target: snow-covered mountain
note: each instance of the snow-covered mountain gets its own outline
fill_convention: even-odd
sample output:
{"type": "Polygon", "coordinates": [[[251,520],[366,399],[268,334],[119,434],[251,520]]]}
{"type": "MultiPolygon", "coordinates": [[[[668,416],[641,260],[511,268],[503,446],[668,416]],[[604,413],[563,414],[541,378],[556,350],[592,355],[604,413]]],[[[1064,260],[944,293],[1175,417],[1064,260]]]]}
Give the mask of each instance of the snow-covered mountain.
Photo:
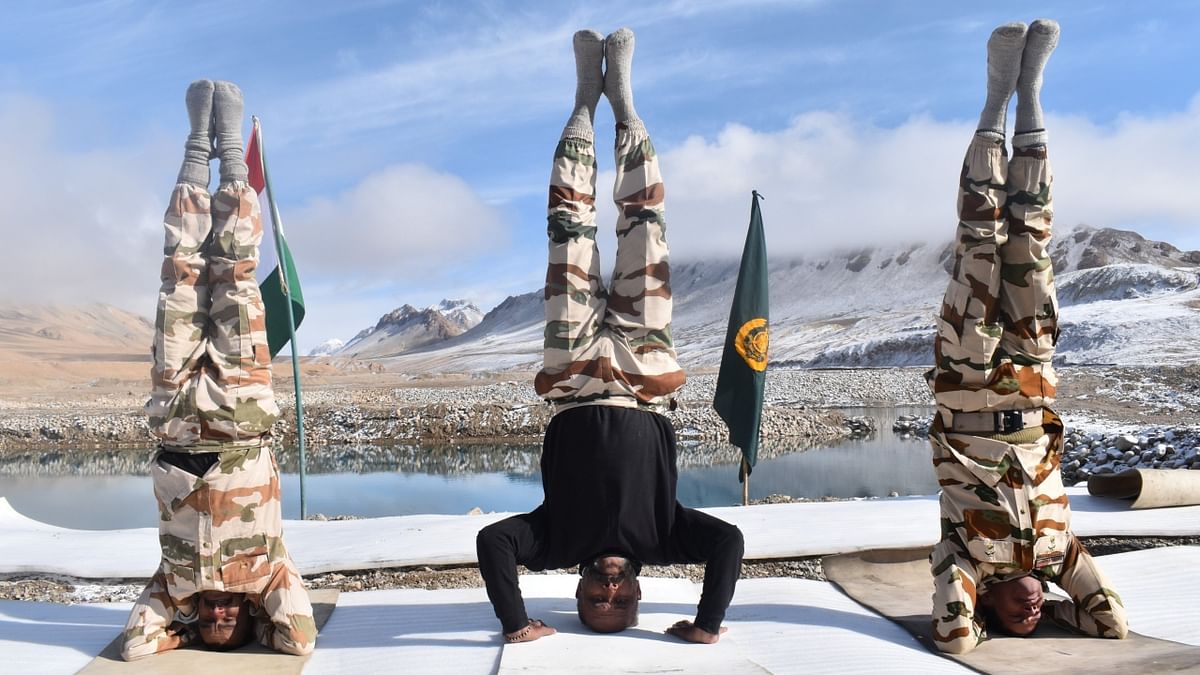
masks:
{"type": "Polygon", "coordinates": [[[325,356],[329,356],[335,354],[344,347],[344,342],[336,337],[323,342],[309,351],[308,356],[312,357],[325,356]]]}
{"type": "Polygon", "coordinates": [[[444,300],[440,303],[421,310],[406,304],[381,317],[375,326],[363,330],[337,351],[335,355],[362,358],[377,358],[397,355],[432,343],[436,343],[461,334],[478,324],[483,317],[483,313],[474,305],[464,300],[444,300]]]}
{"type": "MultiPolygon", "coordinates": [[[[864,367],[929,364],[932,349],[933,321],[952,263],[952,246],[926,244],[888,249],[863,249],[812,257],[770,261],[771,325],[771,360],[775,366],[864,367]]],[[[1083,227],[1059,235],[1052,246],[1061,304],[1062,334],[1057,355],[1067,363],[1154,364],[1168,362],[1200,362],[1200,344],[1192,336],[1200,335],[1200,251],[1181,251],[1167,243],[1149,241],[1134,232],[1083,227]]],[[[540,364],[543,314],[540,290],[506,299],[464,334],[385,358],[389,366],[411,371],[475,371],[510,367],[535,368],[540,364]]],[[[672,270],[675,311],[673,327],[681,360],[685,366],[718,366],[737,270],[737,261],[677,263],[672,270]]]]}
{"type": "Polygon", "coordinates": [[[466,300],[458,299],[456,300],[442,300],[438,305],[430,306],[427,310],[436,311],[451,324],[459,328],[464,332],[479,324],[485,314],[477,306],[466,300]]]}

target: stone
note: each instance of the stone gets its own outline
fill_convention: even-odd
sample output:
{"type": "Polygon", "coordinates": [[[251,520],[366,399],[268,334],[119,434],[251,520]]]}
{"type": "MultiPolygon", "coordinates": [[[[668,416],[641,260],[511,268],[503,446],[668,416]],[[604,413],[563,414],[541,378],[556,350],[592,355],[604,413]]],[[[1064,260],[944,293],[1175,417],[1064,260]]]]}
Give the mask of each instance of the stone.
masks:
{"type": "Polygon", "coordinates": [[[1123,451],[1131,448],[1138,444],[1138,437],[1126,434],[1118,436],[1114,439],[1114,444],[1116,448],[1123,451]]]}

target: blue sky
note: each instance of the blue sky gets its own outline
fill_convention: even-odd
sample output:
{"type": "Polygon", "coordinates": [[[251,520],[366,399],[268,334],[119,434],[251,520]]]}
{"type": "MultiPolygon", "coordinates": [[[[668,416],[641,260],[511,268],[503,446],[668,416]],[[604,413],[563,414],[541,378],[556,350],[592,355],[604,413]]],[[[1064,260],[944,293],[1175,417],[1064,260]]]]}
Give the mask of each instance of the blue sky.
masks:
{"type": "MultiPolygon", "coordinates": [[[[309,299],[309,318],[299,336],[304,350],[329,337],[348,338],[400,303],[427,305],[446,297],[471,299],[486,310],[508,295],[537,288],[544,263],[545,183],[552,151],[573,100],[572,32],[630,26],[636,33],[634,99],[662,155],[675,259],[738,255],[752,187],[765,193],[764,216],[771,253],[784,256],[866,244],[949,239],[954,228],[954,181],[983,98],[986,36],[998,23],[1049,16],[1063,24],[1063,39],[1048,68],[1043,96],[1057,176],[1058,227],[1084,224],[1130,228],[1188,249],[1200,248],[1200,222],[1194,207],[1200,149],[1200,8],[1194,2],[919,2],[712,0],[689,2],[159,2],[111,1],[9,5],[0,32],[0,194],[5,240],[17,254],[0,271],[0,301],[102,300],[149,316],[153,309],[163,209],[174,180],[187,127],[182,92],[195,78],[232,79],[246,92],[247,111],[262,117],[273,181],[309,299]]],[[[601,202],[611,183],[611,115],[603,101],[597,117],[601,202]]],[[[601,205],[602,223],[612,222],[612,206],[601,205]]]]}

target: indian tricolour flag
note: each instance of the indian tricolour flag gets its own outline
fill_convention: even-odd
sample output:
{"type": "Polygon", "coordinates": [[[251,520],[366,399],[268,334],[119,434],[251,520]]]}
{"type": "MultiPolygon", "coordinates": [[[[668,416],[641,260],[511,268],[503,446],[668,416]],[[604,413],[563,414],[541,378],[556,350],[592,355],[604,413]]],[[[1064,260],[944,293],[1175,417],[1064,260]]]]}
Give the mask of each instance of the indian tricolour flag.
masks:
{"type": "Polygon", "coordinates": [[[261,135],[261,125],[258,117],[254,117],[251,135],[247,145],[246,158],[249,170],[249,183],[258,194],[266,197],[263,212],[263,218],[270,221],[272,227],[264,233],[264,239],[274,242],[273,246],[261,246],[258,279],[265,309],[269,349],[272,357],[278,354],[294,334],[294,329],[300,325],[305,313],[303,297],[294,261],[284,235],[282,224],[271,191],[261,135]],[[287,311],[290,299],[291,312],[287,311]],[[289,319],[295,322],[289,327],[289,319]]]}

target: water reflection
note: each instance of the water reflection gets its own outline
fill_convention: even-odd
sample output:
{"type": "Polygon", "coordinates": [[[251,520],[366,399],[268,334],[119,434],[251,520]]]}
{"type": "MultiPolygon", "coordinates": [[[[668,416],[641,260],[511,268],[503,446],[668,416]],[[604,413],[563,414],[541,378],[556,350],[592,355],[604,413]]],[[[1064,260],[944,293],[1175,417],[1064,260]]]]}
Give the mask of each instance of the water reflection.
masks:
{"type": "MultiPolygon", "coordinates": [[[[345,514],[369,517],[423,513],[462,514],[477,506],[486,511],[528,511],[542,501],[538,462],[540,447],[528,445],[455,446],[359,446],[316,449],[308,459],[307,501],[309,513],[345,514]]],[[[0,458],[0,493],[20,512],[37,520],[65,527],[95,529],[157,526],[148,471],[149,450],[80,453],[51,451],[0,458]]],[[[924,442],[898,440],[889,430],[898,414],[921,414],[924,408],[848,410],[849,414],[871,416],[879,430],[875,437],[760,460],[751,478],[751,498],[783,493],[797,497],[858,497],[936,493],[937,488],[924,442]]],[[[679,500],[690,506],[724,506],[740,503],[741,487],[737,480],[737,455],[733,449],[685,444],[680,450],[679,500]]],[[[286,518],[299,517],[299,487],[295,456],[281,452],[286,518]]]]}

